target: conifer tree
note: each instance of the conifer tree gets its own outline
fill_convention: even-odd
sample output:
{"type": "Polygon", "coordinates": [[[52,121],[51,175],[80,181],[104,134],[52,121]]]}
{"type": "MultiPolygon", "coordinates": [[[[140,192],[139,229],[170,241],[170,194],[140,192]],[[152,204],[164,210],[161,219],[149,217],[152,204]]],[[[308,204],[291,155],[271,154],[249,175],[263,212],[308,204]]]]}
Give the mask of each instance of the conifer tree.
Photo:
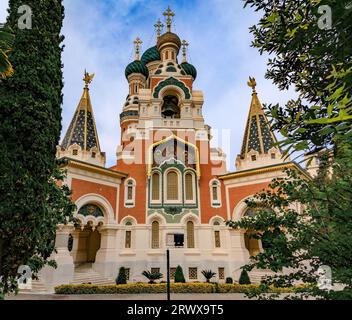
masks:
{"type": "Polygon", "coordinates": [[[12,77],[0,80],[0,152],[1,156],[0,167],[0,267],[0,295],[16,290],[17,286],[16,278],[19,265],[29,265],[35,275],[46,263],[55,264],[46,261],[54,249],[56,227],[57,223],[65,223],[72,213],[74,205],[70,201],[70,190],[56,181],[63,179],[63,173],[57,169],[55,157],[61,129],[61,111],[63,82],[61,55],[63,48],[61,31],[64,15],[62,0],[26,0],[25,3],[19,0],[9,0],[9,14],[6,24],[14,32],[15,38],[9,57],[15,71],[12,77]],[[18,21],[21,15],[17,9],[24,4],[31,8],[32,14],[31,26],[27,29],[19,28],[18,21]]]}

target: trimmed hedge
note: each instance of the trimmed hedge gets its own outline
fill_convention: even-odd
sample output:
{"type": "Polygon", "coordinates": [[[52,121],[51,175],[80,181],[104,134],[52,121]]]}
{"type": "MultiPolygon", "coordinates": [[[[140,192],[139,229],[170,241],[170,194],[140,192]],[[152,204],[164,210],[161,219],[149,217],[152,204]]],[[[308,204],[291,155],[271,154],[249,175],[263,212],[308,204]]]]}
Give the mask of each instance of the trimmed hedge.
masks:
{"type": "MultiPolygon", "coordinates": [[[[134,284],[116,285],[95,285],[89,284],[67,285],[62,285],[55,287],[55,293],[58,294],[67,294],[65,295],[74,294],[149,294],[166,293],[166,283],[155,284],[133,283],[134,284]]],[[[258,288],[258,285],[252,284],[248,285],[230,284],[206,283],[171,283],[171,292],[176,293],[247,293],[251,290],[258,288]]],[[[294,292],[294,288],[271,288],[270,293],[290,293],[294,292]]]]}

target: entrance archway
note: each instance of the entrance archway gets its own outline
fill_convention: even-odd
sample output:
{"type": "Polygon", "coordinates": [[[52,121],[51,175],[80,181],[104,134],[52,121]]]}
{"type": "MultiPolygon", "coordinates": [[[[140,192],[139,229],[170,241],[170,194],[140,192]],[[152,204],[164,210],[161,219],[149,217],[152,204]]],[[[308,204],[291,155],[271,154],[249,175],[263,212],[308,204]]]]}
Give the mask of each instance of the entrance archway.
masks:
{"type": "Polygon", "coordinates": [[[81,207],[78,212],[76,216],[78,223],[74,235],[72,255],[76,266],[88,263],[94,263],[96,259],[97,252],[100,248],[101,244],[101,235],[99,231],[100,227],[104,224],[104,215],[102,209],[98,206],[94,204],[88,204],[81,207]]]}

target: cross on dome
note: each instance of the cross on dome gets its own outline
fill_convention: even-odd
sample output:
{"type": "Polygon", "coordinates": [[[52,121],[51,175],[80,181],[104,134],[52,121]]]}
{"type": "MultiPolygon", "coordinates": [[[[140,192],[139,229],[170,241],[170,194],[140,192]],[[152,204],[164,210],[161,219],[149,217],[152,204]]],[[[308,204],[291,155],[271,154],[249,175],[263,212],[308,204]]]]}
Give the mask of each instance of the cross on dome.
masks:
{"type": "Polygon", "coordinates": [[[183,40],[182,43],[183,60],[183,63],[186,63],[187,61],[186,55],[187,49],[187,48],[189,45],[189,43],[185,40],[183,40]]]}
{"type": "Polygon", "coordinates": [[[167,32],[171,32],[171,25],[172,21],[171,18],[175,16],[175,13],[170,9],[170,5],[167,10],[162,14],[166,17],[167,17],[167,32]]]}
{"type": "Polygon", "coordinates": [[[134,41],[136,52],[136,60],[139,61],[139,55],[141,46],[143,42],[138,36],[135,41],[134,39],[134,41]]]}
{"type": "Polygon", "coordinates": [[[160,21],[160,18],[154,26],[156,29],[158,39],[159,38],[161,34],[162,29],[164,28],[164,24],[160,21]]]}

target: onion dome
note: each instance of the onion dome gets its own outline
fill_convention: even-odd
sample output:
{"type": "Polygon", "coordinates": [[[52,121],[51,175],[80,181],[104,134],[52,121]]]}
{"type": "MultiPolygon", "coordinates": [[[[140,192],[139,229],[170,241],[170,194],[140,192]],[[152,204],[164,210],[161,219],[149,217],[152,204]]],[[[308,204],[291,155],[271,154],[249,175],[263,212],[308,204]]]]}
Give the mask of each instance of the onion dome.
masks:
{"type": "Polygon", "coordinates": [[[173,44],[177,47],[178,51],[181,47],[181,41],[179,37],[175,33],[169,32],[167,32],[158,38],[157,47],[159,51],[164,45],[169,43],[173,44]]]}
{"type": "Polygon", "coordinates": [[[182,69],[184,70],[186,74],[192,76],[194,80],[196,79],[197,75],[197,71],[195,67],[191,64],[190,64],[187,62],[183,62],[181,65],[182,69]]]}
{"type": "Polygon", "coordinates": [[[145,65],[149,64],[148,63],[156,61],[160,61],[161,59],[160,54],[157,48],[157,46],[154,46],[145,51],[141,58],[141,62],[145,65]]]}
{"type": "Polygon", "coordinates": [[[148,78],[149,74],[148,68],[140,61],[139,60],[135,60],[135,61],[131,63],[126,67],[125,74],[126,78],[128,78],[128,76],[134,73],[141,74],[148,78]]]}

